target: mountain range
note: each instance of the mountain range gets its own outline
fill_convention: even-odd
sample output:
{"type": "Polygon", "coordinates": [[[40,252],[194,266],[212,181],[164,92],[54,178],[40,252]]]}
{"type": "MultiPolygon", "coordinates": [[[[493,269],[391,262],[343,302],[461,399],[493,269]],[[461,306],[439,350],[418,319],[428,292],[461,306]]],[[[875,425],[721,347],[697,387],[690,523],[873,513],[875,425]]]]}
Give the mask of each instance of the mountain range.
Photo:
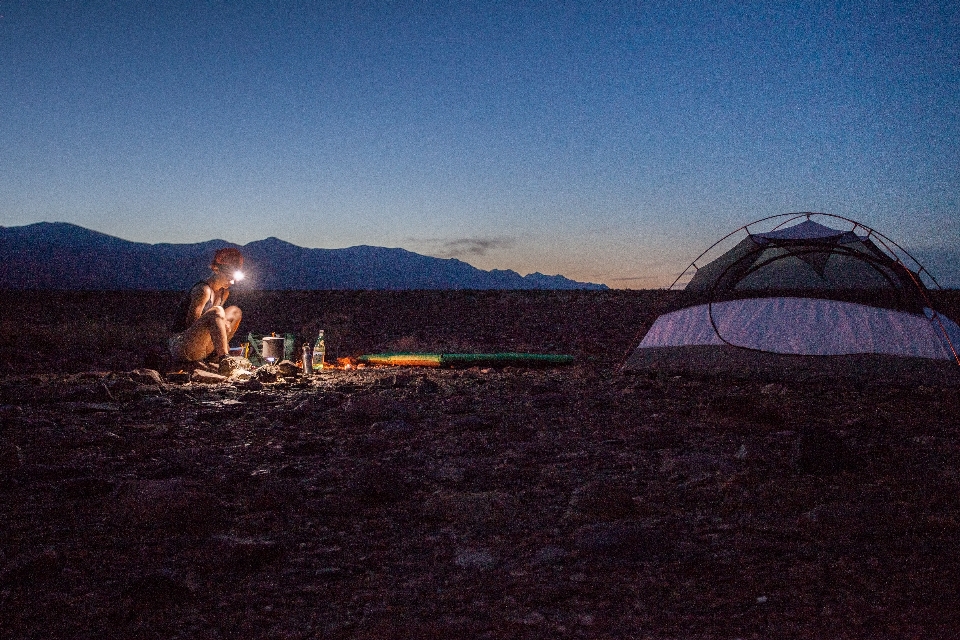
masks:
{"type": "Polygon", "coordinates": [[[484,271],[459,260],[430,257],[398,248],[361,246],[339,249],[304,248],[272,237],[240,246],[221,240],[187,244],[153,244],[133,242],[67,223],[42,222],[23,226],[0,227],[0,289],[97,290],[182,290],[208,275],[210,260],[217,249],[230,246],[238,247],[245,256],[246,285],[265,290],[309,290],[504,289],[607,289],[607,285],[577,282],[559,275],[551,276],[535,273],[523,276],[512,270],[484,271]]]}

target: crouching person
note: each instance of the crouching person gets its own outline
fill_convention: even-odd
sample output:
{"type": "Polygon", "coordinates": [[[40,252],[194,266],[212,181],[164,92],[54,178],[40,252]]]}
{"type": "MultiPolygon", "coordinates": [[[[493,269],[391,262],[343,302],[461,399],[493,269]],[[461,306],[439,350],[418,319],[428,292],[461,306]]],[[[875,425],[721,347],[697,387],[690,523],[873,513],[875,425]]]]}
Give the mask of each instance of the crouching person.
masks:
{"type": "Polygon", "coordinates": [[[229,287],[244,276],[239,270],[243,264],[243,256],[237,248],[225,248],[217,251],[210,266],[213,274],[192,286],[179,305],[172,328],[175,333],[168,341],[170,354],[174,362],[186,362],[195,363],[208,360],[218,362],[229,353],[229,343],[240,325],[242,314],[238,306],[225,306],[230,292],[229,287]]]}

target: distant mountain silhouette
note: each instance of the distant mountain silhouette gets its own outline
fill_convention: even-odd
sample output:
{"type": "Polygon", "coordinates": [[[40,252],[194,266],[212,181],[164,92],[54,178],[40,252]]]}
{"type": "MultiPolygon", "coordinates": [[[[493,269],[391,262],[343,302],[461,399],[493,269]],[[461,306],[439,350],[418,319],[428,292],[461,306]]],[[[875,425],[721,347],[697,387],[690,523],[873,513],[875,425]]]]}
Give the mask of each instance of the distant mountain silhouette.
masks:
{"type": "Polygon", "coordinates": [[[312,249],[300,247],[273,237],[240,246],[221,240],[190,244],[152,244],[132,242],[67,223],[44,223],[16,227],[0,227],[0,289],[113,290],[183,290],[209,274],[209,263],[214,252],[221,247],[236,246],[243,251],[249,284],[257,289],[274,290],[376,289],[383,290],[424,289],[607,289],[606,285],[576,282],[561,276],[548,276],[538,273],[522,276],[511,270],[483,271],[459,260],[435,258],[396,248],[359,246],[342,249],[312,249]]]}

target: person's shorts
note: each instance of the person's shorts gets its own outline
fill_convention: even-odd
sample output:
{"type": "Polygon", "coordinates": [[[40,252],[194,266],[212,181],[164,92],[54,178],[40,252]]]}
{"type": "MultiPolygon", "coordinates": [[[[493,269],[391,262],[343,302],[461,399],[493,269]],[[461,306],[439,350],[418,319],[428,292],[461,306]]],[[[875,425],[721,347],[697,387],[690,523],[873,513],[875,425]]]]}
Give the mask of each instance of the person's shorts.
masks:
{"type": "Polygon", "coordinates": [[[185,338],[183,333],[177,334],[169,338],[168,343],[169,354],[172,356],[174,360],[185,360],[186,358],[184,352],[184,344],[185,338]]]}

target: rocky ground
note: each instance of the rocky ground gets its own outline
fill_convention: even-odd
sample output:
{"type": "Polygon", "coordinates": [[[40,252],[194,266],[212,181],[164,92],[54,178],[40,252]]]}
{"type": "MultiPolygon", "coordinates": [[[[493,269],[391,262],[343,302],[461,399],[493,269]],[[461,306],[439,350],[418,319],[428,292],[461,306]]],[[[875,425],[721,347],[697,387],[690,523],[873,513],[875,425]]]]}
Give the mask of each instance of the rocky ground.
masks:
{"type": "Polygon", "coordinates": [[[0,506],[0,637],[21,638],[557,638],[904,638],[951,638],[960,635],[960,420],[956,385],[936,378],[913,384],[808,377],[797,381],[693,371],[680,376],[654,369],[624,376],[618,366],[639,333],[672,299],[664,292],[536,293],[343,293],[239,294],[248,330],[310,333],[322,325],[330,334],[332,358],[393,349],[570,353],[578,358],[572,368],[447,370],[402,368],[333,369],[313,377],[271,383],[171,384],[138,373],[138,342],[163,336],[160,309],[172,305],[170,294],[0,294],[0,506]]]}

